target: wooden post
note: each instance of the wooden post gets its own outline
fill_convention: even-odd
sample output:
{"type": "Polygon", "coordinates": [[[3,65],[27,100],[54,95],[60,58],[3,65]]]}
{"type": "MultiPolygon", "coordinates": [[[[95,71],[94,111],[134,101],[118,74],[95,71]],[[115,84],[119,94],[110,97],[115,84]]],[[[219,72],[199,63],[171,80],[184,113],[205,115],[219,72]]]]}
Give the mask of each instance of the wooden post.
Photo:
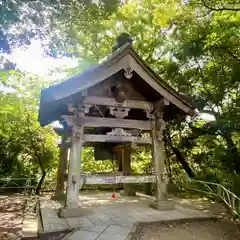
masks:
{"type": "Polygon", "coordinates": [[[75,115],[74,119],[74,123],[72,127],[72,144],[70,152],[70,158],[68,170],[68,177],[65,206],[64,208],[60,209],[60,217],[75,217],[80,216],[84,214],[82,210],[78,205],[79,199],[80,177],[81,160],[83,143],[83,139],[84,127],[82,119],[83,119],[84,113],[84,112],[80,110],[81,111],[74,111],[75,115]]]}
{"type": "MultiPolygon", "coordinates": [[[[125,145],[121,152],[122,156],[122,163],[123,171],[123,175],[127,176],[131,175],[132,170],[131,167],[131,148],[127,145],[125,145]]],[[[123,189],[120,193],[121,195],[126,196],[136,196],[136,193],[131,185],[132,184],[123,184],[123,189]]]]}
{"type": "Polygon", "coordinates": [[[153,125],[152,134],[153,143],[152,148],[152,152],[153,162],[155,166],[156,182],[156,198],[154,202],[150,203],[150,206],[157,209],[162,210],[173,209],[173,203],[167,199],[167,193],[166,189],[167,185],[167,180],[165,172],[164,160],[166,156],[164,143],[162,139],[163,135],[163,131],[165,127],[166,123],[161,119],[157,119],[152,121],[153,125]]]}
{"type": "Polygon", "coordinates": [[[55,191],[55,193],[52,197],[52,200],[63,200],[65,199],[64,188],[64,183],[66,170],[66,166],[68,154],[68,147],[66,143],[65,144],[66,138],[65,136],[62,136],[61,143],[59,146],[60,150],[58,167],[57,176],[57,183],[55,191]]]}

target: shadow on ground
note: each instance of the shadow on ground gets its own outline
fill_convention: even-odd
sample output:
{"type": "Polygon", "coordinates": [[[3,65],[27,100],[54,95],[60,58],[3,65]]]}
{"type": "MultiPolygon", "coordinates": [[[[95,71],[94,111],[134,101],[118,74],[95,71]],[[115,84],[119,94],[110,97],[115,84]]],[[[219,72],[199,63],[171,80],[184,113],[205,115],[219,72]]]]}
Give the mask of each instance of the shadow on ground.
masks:
{"type": "Polygon", "coordinates": [[[217,220],[215,221],[174,221],[166,223],[154,222],[156,223],[141,223],[135,226],[135,230],[132,234],[132,240],[163,240],[161,239],[168,240],[240,240],[240,228],[238,224],[233,224],[233,222],[221,220],[217,220]]]}

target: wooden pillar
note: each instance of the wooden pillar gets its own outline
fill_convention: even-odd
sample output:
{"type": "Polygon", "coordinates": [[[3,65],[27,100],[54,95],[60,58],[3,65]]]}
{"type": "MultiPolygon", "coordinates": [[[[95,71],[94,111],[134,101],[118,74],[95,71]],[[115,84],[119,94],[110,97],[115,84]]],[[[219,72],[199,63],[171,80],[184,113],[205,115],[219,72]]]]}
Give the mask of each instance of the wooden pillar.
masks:
{"type": "Polygon", "coordinates": [[[115,158],[116,164],[118,168],[118,172],[122,172],[123,170],[122,161],[121,152],[120,151],[116,151],[115,154],[115,158]]]}
{"type": "Polygon", "coordinates": [[[153,142],[152,147],[152,152],[153,162],[155,166],[156,182],[156,198],[154,202],[149,204],[151,205],[150,206],[157,209],[162,210],[172,209],[173,207],[173,203],[167,199],[167,178],[166,178],[164,162],[166,156],[165,152],[165,148],[163,139],[163,131],[165,127],[166,123],[161,119],[157,119],[152,121],[153,125],[152,134],[152,138],[153,142]]]}
{"type": "MultiPolygon", "coordinates": [[[[131,167],[131,147],[128,146],[130,145],[125,145],[121,152],[122,158],[123,175],[127,176],[131,175],[132,170],[131,167]]],[[[131,184],[123,184],[123,189],[120,193],[121,195],[126,196],[136,196],[136,192],[131,184]]]]}
{"type": "Polygon", "coordinates": [[[81,208],[78,207],[79,199],[80,177],[81,161],[83,142],[83,137],[84,131],[83,118],[84,114],[85,113],[80,110],[76,111],[74,111],[75,115],[73,119],[74,120],[72,128],[72,143],[70,151],[70,155],[68,171],[68,179],[67,184],[66,199],[64,208],[60,209],[60,217],[75,217],[83,215],[83,212],[81,208]]]}
{"type": "Polygon", "coordinates": [[[60,151],[59,155],[59,159],[57,175],[57,182],[54,196],[51,198],[54,200],[63,200],[65,199],[64,188],[64,183],[66,170],[68,154],[68,147],[66,143],[66,137],[62,135],[61,142],[59,145],[60,151]]]}

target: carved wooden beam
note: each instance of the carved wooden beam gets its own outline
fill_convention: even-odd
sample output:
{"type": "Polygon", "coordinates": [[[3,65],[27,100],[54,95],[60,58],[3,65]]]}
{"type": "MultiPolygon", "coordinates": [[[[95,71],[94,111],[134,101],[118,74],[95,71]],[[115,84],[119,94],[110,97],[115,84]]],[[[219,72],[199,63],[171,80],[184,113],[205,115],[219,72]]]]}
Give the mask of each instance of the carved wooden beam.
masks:
{"type": "MultiPolygon", "coordinates": [[[[105,118],[91,117],[83,117],[82,121],[83,121],[85,127],[101,127],[120,128],[139,129],[147,131],[149,131],[152,129],[151,122],[149,121],[134,120],[124,119],[105,118]]],[[[67,115],[62,115],[62,119],[65,121],[68,126],[74,126],[75,124],[75,116],[67,115]]]]}
{"type": "Polygon", "coordinates": [[[86,96],[88,97],[84,97],[83,102],[85,104],[99,105],[115,107],[129,108],[139,109],[154,110],[153,103],[146,101],[131,100],[127,100],[122,103],[117,102],[115,98],[111,98],[94,96],[86,96]]]}
{"type": "MultiPolygon", "coordinates": [[[[151,122],[149,121],[134,120],[124,119],[107,118],[89,117],[84,117],[84,125],[87,127],[102,127],[121,128],[129,128],[146,130],[150,130],[152,129],[151,122]]],[[[63,116],[66,120],[71,121],[71,116],[63,116]]]]}

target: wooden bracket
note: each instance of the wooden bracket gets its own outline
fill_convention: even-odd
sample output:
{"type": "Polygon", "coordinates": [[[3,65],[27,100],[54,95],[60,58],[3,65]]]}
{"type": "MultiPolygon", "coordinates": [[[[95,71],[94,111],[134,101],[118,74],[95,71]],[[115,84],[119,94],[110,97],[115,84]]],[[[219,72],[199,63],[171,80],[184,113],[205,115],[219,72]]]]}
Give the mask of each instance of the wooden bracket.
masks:
{"type": "Polygon", "coordinates": [[[160,98],[162,99],[158,100],[154,103],[154,107],[157,108],[163,108],[161,107],[165,106],[169,105],[169,101],[165,98],[160,98]]]}
{"type": "Polygon", "coordinates": [[[147,109],[149,110],[145,109],[146,117],[149,119],[155,119],[155,117],[153,113],[152,114],[152,110],[147,109]]]}
{"type": "Polygon", "coordinates": [[[130,108],[123,108],[109,107],[110,111],[110,114],[116,117],[116,118],[120,118],[121,119],[127,116],[128,116],[128,112],[130,111],[130,108]]]}
{"type": "Polygon", "coordinates": [[[154,104],[154,108],[157,109],[156,114],[156,118],[158,119],[162,119],[163,117],[164,111],[164,107],[169,105],[169,101],[165,98],[161,98],[161,99],[155,102],[154,104]]]}

